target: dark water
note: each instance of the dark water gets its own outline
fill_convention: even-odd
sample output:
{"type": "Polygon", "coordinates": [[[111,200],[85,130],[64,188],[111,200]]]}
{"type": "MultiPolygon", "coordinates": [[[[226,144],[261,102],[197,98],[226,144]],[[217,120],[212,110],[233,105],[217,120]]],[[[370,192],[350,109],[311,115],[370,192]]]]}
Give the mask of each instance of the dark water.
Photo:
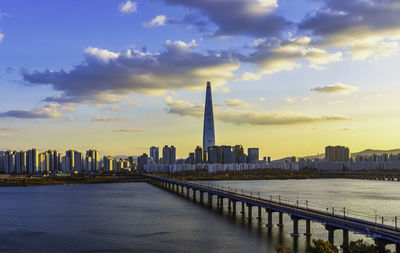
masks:
{"type": "MultiPolygon", "coordinates": [[[[291,222],[285,217],[287,226],[283,229],[276,227],[269,230],[264,226],[259,227],[255,221],[250,225],[238,215],[235,219],[227,215],[226,210],[222,213],[198,204],[166,191],[145,183],[114,184],[21,187],[0,188],[0,252],[211,252],[274,252],[277,244],[297,247],[303,253],[307,243],[304,236],[295,242],[289,235],[291,231],[291,222]]],[[[322,194],[326,194],[321,203],[329,201],[339,204],[360,203],[353,207],[362,207],[365,201],[378,201],[380,212],[395,208],[390,214],[395,214],[399,208],[400,186],[395,182],[345,181],[344,185],[351,185],[344,189],[343,181],[334,180],[325,181],[313,180],[311,186],[309,180],[267,181],[234,181],[217,183],[238,187],[243,186],[247,189],[291,196],[295,199],[302,196],[313,197],[318,201],[322,194]],[[332,187],[325,187],[328,183],[332,187]]],[[[313,224],[313,232],[316,237],[327,237],[322,225],[313,224]]],[[[300,223],[300,231],[305,228],[300,223]]],[[[353,239],[359,235],[351,235],[353,239]]]]}

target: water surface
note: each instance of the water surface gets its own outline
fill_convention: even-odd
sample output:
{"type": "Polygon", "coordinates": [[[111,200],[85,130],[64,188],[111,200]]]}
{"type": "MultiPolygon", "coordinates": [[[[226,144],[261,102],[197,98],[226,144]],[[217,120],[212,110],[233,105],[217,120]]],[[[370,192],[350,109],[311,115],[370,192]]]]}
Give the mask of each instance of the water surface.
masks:
{"type": "MultiPolygon", "coordinates": [[[[295,241],[289,236],[292,230],[290,218],[285,216],[286,227],[267,229],[264,225],[258,226],[255,219],[250,223],[239,214],[234,218],[230,217],[225,209],[222,213],[146,183],[124,183],[120,184],[106,184],[18,187],[0,187],[0,252],[189,252],[275,252],[276,245],[280,244],[297,248],[299,252],[304,252],[308,241],[304,235],[295,241]]],[[[283,200],[299,201],[302,206],[307,198],[310,205],[320,208],[333,205],[339,209],[344,206],[355,213],[361,210],[373,218],[375,209],[379,215],[383,214],[387,217],[399,216],[400,204],[400,191],[399,182],[368,181],[340,179],[320,179],[314,180],[219,181],[218,185],[232,188],[252,190],[256,194],[260,193],[266,197],[272,195],[275,199],[279,194],[283,200]]],[[[327,233],[322,224],[314,223],[312,229],[314,237],[327,239],[327,233]]],[[[340,245],[342,237],[337,233],[335,244],[340,245]]],[[[366,238],[359,235],[351,234],[351,239],[366,238]]],[[[305,232],[304,222],[300,222],[300,232],[305,232]]],[[[274,223],[277,224],[278,215],[274,213],[274,223]]],[[[252,217],[256,217],[256,208],[252,217]]]]}

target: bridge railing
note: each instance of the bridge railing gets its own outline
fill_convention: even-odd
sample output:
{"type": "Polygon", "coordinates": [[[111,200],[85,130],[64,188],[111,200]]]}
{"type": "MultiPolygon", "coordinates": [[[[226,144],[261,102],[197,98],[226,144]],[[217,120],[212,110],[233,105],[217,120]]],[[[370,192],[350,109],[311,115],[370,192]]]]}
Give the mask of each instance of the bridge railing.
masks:
{"type": "Polygon", "coordinates": [[[284,204],[294,208],[299,208],[306,210],[322,213],[336,217],[341,218],[355,219],[372,222],[377,227],[394,229],[400,231],[400,224],[397,216],[392,217],[388,216],[379,215],[377,210],[372,209],[371,212],[362,211],[351,208],[334,206],[298,198],[296,200],[285,198],[280,195],[272,195],[265,192],[253,191],[246,190],[242,188],[237,188],[214,183],[206,182],[208,184],[196,182],[195,183],[191,182],[191,183],[222,191],[233,194],[238,194],[246,197],[258,199],[264,201],[268,201],[279,204],[284,204]]]}

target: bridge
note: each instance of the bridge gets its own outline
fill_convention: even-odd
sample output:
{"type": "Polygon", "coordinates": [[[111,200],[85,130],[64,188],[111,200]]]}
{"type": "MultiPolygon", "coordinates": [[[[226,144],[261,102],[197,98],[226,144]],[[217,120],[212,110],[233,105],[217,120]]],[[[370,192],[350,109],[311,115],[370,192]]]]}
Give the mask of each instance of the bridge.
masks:
{"type": "Polygon", "coordinates": [[[269,199],[237,192],[230,189],[221,189],[191,182],[173,180],[166,178],[149,175],[145,175],[151,184],[184,196],[191,197],[195,201],[199,200],[200,204],[205,204],[204,196],[206,195],[208,207],[212,207],[213,203],[213,196],[217,197],[217,208],[223,210],[224,199],[228,199],[228,209],[230,214],[236,215],[237,211],[237,204],[241,208],[240,213],[244,218],[246,215],[249,220],[253,220],[253,208],[257,209],[257,220],[261,225],[263,220],[262,213],[264,208],[267,214],[267,227],[273,227],[272,214],[277,212],[279,216],[279,222],[277,226],[284,227],[284,218],[283,214],[288,214],[291,218],[293,226],[293,232],[291,236],[296,237],[300,236],[298,223],[303,219],[306,223],[306,230],[304,235],[311,236],[311,222],[318,222],[324,224],[328,234],[328,241],[334,244],[334,235],[336,230],[342,231],[343,235],[343,242],[341,246],[344,252],[347,252],[349,241],[349,231],[351,231],[366,235],[374,239],[376,244],[379,248],[379,252],[385,252],[385,245],[394,244],[397,253],[400,253],[400,230],[397,226],[397,219],[394,226],[388,225],[347,216],[345,212],[341,215],[324,211],[313,209],[307,206],[303,207],[269,199]]]}

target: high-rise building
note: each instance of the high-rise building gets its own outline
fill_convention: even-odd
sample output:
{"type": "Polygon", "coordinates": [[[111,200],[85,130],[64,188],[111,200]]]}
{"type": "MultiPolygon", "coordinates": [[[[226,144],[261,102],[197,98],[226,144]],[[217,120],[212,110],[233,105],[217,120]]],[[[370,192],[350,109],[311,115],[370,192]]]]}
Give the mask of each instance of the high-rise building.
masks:
{"type": "Polygon", "coordinates": [[[248,148],[248,163],[253,164],[254,164],[258,163],[259,159],[259,149],[257,148],[248,148]]]}
{"type": "Polygon", "coordinates": [[[215,134],[214,125],[213,110],[212,97],[211,90],[211,86],[210,82],[207,82],[206,92],[205,107],[204,116],[203,137],[203,148],[204,152],[208,151],[209,146],[210,147],[215,146],[215,134]]]}
{"type": "Polygon", "coordinates": [[[145,152],[144,154],[138,157],[137,160],[137,169],[142,170],[144,169],[144,165],[146,165],[148,161],[148,156],[145,152]]]}
{"type": "Polygon", "coordinates": [[[349,162],[351,157],[351,154],[349,148],[344,146],[334,146],[336,147],[331,146],[327,146],[325,149],[325,159],[326,161],[335,162],[349,162]]]}
{"type": "Polygon", "coordinates": [[[217,146],[212,146],[208,148],[208,163],[215,164],[221,164],[222,162],[222,156],[221,147],[217,146]]]}
{"type": "Polygon", "coordinates": [[[74,163],[75,161],[74,165],[75,171],[80,173],[81,171],[82,173],[82,153],[77,151],[75,151],[74,156],[75,154],[74,163]]]}
{"type": "Polygon", "coordinates": [[[163,148],[163,152],[162,163],[165,164],[175,164],[176,162],[176,150],[174,146],[168,147],[166,144],[163,148]]]}
{"type": "Polygon", "coordinates": [[[231,164],[235,163],[235,154],[232,150],[232,147],[230,146],[221,146],[222,160],[222,164],[231,164]]]}
{"type": "Polygon", "coordinates": [[[152,146],[151,148],[150,146],[150,156],[153,160],[154,163],[158,164],[159,162],[159,148],[157,147],[152,146]]]}
{"type": "Polygon", "coordinates": [[[14,173],[15,173],[15,158],[16,152],[11,151],[7,151],[6,155],[5,166],[5,173],[9,174],[14,173]]]}
{"type": "Polygon", "coordinates": [[[64,169],[65,171],[63,172],[73,172],[75,169],[75,151],[73,150],[70,150],[66,151],[65,162],[64,169]]]}
{"type": "Polygon", "coordinates": [[[26,154],[27,153],[23,151],[19,151],[21,152],[16,153],[16,158],[15,165],[16,173],[20,174],[21,173],[27,173],[26,154]]]}
{"type": "Polygon", "coordinates": [[[38,171],[39,164],[38,163],[38,151],[35,149],[30,149],[32,150],[28,150],[27,155],[27,165],[28,173],[33,174],[37,173],[38,171]]]}
{"type": "Polygon", "coordinates": [[[195,150],[195,164],[199,164],[203,163],[203,149],[199,146],[197,146],[195,150]]]}
{"type": "Polygon", "coordinates": [[[235,162],[237,163],[241,163],[241,159],[244,153],[244,150],[242,145],[236,145],[233,147],[233,151],[235,156],[235,162]]]}
{"type": "Polygon", "coordinates": [[[103,157],[104,171],[109,172],[113,171],[114,169],[114,158],[110,156],[105,156],[103,157]]]}
{"type": "Polygon", "coordinates": [[[98,166],[99,162],[99,156],[98,151],[94,150],[88,150],[86,153],[86,166],[85,166],[87,171],[97,171],[99,170],[98,166]]]}
{"type": "Polygon", "coordinates": [[[194,164],[195,162],[195,153],[191,152],[186,160],[186,163],[189,164],[194,164]]]}
{"type": "Polygon", "coordinates": [[[335,148],[331,146],[327,146],[326,148],[325,146],[325,160],[328,161],[333,161],[331,162],[335,161],[335,148]]]}

